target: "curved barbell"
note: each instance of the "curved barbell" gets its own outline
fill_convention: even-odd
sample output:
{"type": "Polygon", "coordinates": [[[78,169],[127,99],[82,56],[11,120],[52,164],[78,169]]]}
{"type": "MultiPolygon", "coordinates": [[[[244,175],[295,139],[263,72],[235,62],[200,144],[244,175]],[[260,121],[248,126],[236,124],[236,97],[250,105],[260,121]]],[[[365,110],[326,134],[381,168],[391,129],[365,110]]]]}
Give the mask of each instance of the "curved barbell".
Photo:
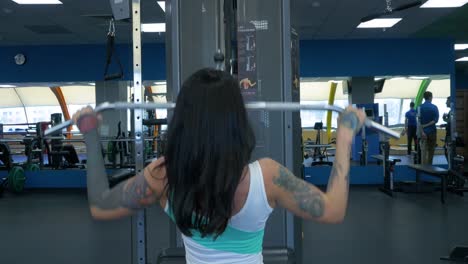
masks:
{"type": "MultiPolygon", "coordinates": [[[[332,111],[340,113],[344,112],[344,109],[333,105],[310,105],[288,102],[247,102],[245,105],[248,110],[282,111],[297,111],[304,110],[327,111],[332,111]]],[[[99,105],[95,108],[96,113],[111,110],[130,110],[141,109],[145,110],[160,109],[172,109],[175,107],[175,103],[147,103],[137,104],[125,102],[120,102],[110,103],[106,102],[99,105]]],[[[367,128],[372,128],[388,136],[399,139],[401,134],[390,129],[367,118],[364,124],[367,128]]],[[[73,120],[68,120],[45,131],[45,136],[55,133],[73,124],[73,120]]]]}

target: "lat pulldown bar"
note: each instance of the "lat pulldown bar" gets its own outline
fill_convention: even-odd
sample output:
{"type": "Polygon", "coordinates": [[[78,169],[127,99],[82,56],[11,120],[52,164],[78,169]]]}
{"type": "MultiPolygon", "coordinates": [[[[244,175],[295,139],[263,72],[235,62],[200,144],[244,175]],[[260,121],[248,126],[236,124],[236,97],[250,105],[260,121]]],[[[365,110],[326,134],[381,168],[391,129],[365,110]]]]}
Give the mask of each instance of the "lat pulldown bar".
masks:
{"type": "MultiPolygon", "coordinates": [[[[282,102],[250,102],[245,104],[248,110],[284,111],[294,111],[307,110],[326,111],[328,110],[340,113],[344,111],[344,109],[333,105],[307,105],[298,103],[282,102]]],[[[101,112],[109,110],[127,110],[142,109],[146,110],[157,109],[172,109],[175,107],[175,103],[151,103],[135,104],[124,102],[106,103],[101,104],[95,108],[95,112],[101,112]]],[[[400,133],[399,133],[388,128],[369,119],[365,119],[365,124],[366,127],[375,129],[381,133],[385,134],[394,138],[400,138],[400,133]]],[[[68,120],[45,131],[45,136],[46,136],[59,131],[73,124],[73,120],[68,120]]]]}

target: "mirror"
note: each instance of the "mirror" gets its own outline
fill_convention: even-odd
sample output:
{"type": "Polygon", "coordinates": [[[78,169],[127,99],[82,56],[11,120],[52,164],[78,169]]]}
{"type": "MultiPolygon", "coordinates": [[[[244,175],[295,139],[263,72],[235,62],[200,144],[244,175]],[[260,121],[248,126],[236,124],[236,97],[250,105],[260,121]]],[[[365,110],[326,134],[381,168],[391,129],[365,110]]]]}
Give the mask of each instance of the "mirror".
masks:
{"type": "MultiPolygon", "coordinates": [[[[376,104],[374,109],[366,109],[367,116],[378,121],[384,117],[384,105],[388,115],[388,126],[400,132],[404,129],[406,113],[409,109],[410,103],[415,100],[424,82],[429,82],[426,91],[432,92],[433,96],[432,103],[438,107],[440,117],[437,123],[437,145],[433,164],[447,164],[444,152],[444,141],[446,132],[442,116],[450,111],[447,105],[447,99],[450,95],[451,85],[450,77],[446,75],[432,75],[430,76],[378,76],[373,78],[378,92],[373,95],[374,99],[371,103],[376,104]]],[[[304,166],[309,167],[313,165],[328,165],[333,161],[335,132],[337,125],[337,114],[333,112],[330,125],[327,123],[327,111],[301,111],[302,132],[304,155],[304,166]],[[331,131],[327,132],[328,125],[332,126],[331,131]],[[315,147],[315,145],[327,145],[320,147],[315,147]]],[[[302,104],[321,105],[330,103],[343,108],[352,103],[350,93],[352,86],[351,77],[335,77],[333,78],[303,78],[300,85],[301,89],[300,96],[302,104]]],[[[402,136],[399,140],[390,139],[390,156],[407,156],[407,136],[402,136]]],[[[375,138],[373,147],[369,146],[373,151],[368,155],[379,154],[379,136],[369,131],[366,139],[375,138]]],[[[360,165],[360,147],[358,143],[353,152],[353,165],[360,165]]],[[[405,163],[409,162],[412,158],[404,157],[405,163]]]]}

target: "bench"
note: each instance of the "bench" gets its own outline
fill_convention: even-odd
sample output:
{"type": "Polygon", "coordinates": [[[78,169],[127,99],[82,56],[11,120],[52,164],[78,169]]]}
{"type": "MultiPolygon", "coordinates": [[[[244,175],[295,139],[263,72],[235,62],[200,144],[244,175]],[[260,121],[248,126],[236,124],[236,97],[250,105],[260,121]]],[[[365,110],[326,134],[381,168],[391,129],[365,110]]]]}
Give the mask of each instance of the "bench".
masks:
{"type": "MultiPolygon", "coordinates": [[[[293,250],[287,248],[283,248],[277,247],[279,248],[263,248],[263,263],[268,264],[291,264],[296,263],[295,259],[295,255],[293,250]]],[[[159,255],[156,264],[185,264],[185,248],[167,248],[162,251],[159,255]]]]}
{"type": "MultiPolygon", "coordinates": [[[[393,156],[388,156],[390,157],[386,160],[391,162],[391,165],[395,165],[396,163],[401,162],[401,159],[393,156]]],[[[378,154],[380,155],[371,155],[371,157],[375,159],[379,162],[383,162],[384,160],[384,155],[378,154]]]]}
{"type": "Polygon", "coordinates": [[[416,172],[416,181],[417,191],[420,191],[421,184],[420,177],[420,173],[422,172],[427,174],[433,176],[437,177],[441,179],[441,202],[445,204],[445,200],[447,189],[447,179],[449,172],[447,169],[441,168],[436,166],[424,164],[409,164],[408,167],[415,170],[416,172]]]}

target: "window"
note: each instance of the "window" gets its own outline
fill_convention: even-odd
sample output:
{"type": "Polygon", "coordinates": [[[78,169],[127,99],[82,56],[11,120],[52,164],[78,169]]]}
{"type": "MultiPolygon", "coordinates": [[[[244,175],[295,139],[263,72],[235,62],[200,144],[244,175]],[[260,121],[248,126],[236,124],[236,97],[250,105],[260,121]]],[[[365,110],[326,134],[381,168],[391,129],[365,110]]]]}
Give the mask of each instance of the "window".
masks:
{"type": "MultiPolygon", "coordinates": [[[[159,103],[163,103],[167,102],[167,86],[166,81],[159,81],[154,83],[151,87],[152,92],[157,95],[153,95],[153,101],[159,103]]],[[[163,119],[167,118],[167,110],[165,109],[156,109],[156,117],[159,119],[163,119]]]]}
{"type": "Polygon", "coordinates": [[[402,99],[403,101],[401,108],[402,110],[400,114],[400,123],[404,125],[406,117],[405,118],[406,112],[408,112],[410,109],[410,103],[414,101],[413,99],[402,99]]]}
{"type": "MultiPolygon", "coordinates": [[[[409,104],[416,97],[421,84],[422,80],[411,78],[387,78],[382,92],[375,94],[375,98],[374,102],[379,104],[379,116],[384,116],[384,105],[387,105],[388,119],[388,126],[399,126],[404,124],[405,120],[405,114],[409,109],[409,104]]],[[[301,81],[301,102],[307,104],[320,105],[327,104],[330,91],[330,83],[322,80],[325,78],[314,78],[318,80],[309,81],[305,80],[301,81]]],[[[443,124],[442,115],[450,110],[446,105],[446,98],[450,93],[450,79],[447,77],[435,76],[427,90],[432,92],[434,96],[433,102],[439,109],[439,117],[438,125],[443,124]]],[[[326,111],[301,111],[302,127],[313,127],[316,122],[326,122],[326,111]]],[[[347,94],[344,94],[343,82],[338,82],[334,104],[344,108],[348,105],[347,94]]],[[[332,127],[336,127],[336,122],[337,114],[334,112],[332,120],[332,127]]]]}
{"type": "Polygon", "coordinates": [[[400,116],[402,115],[400,114],[401,108],[401,99],[393,98],[389,98],[387,99],[375,99],[374,102],[379,104],[379,116],[384,116],[385,112],[384,111],[384,105],[388,106],[387,107],[388,117],[388,126],[401,124],[400,116]]]}
{"type": "Polygon", "coordinates": [[[446,106],[446,98],[433,98],[432,103],[438,107],[439,113],[439,119],[437,125],[440,125],[445,123],[442,118],[442,117],[444,113],[448,113],[450,110],[451,109],[446,106]]]}
{"type": "Polygon", "coordinates": [[[29,123],[45,122],[49,122],[51,119],[51,114],[58,113],[62,113],[60,106],[28,106],[30,107],[26,107],[26,111],[29,123]]]}
{"type": "MultiPolygon", "coordinates": [[[[303,128],[313,128],[316,122],[323,122],[325,128],[327,117],[327,111],[315,111],[301,110],[301,123],[303,128]]],[[[302,104],[315,105],[327,105],[329,100],[324,100],[322,101],[301,101],[302,104]]],[[[334,105],[344,108],[348,105],[348,100],[335,100],[334,105]]],[[[337,128],[337,123],[338,113],[332,111],[332,128],[337,128]]]]}
{"type": "MultiPolygon", "coordinates": [[[[300,113],[301,117],[301,121],[302,127],[304,127],[313,128],[315,123],[318,122],[322,121],[326,121],[326,111],[315,111],[301,110],[300,113]]],[[[311,105],[323,105],[327,103],[327,101],[303,101],[300,103],[304,104],[311,105]]]]}
{"type": "Polygon", "coordinates": [[[28,126],[15,125],[18,124],[27,123],[26,114],[25,116],[24,108],[22,107],[12,107],[10,108],[1,108],[0,111],[0,123],[4,124],[3,131],[6,132],[25,131],[26,127],[28,126]]]}

